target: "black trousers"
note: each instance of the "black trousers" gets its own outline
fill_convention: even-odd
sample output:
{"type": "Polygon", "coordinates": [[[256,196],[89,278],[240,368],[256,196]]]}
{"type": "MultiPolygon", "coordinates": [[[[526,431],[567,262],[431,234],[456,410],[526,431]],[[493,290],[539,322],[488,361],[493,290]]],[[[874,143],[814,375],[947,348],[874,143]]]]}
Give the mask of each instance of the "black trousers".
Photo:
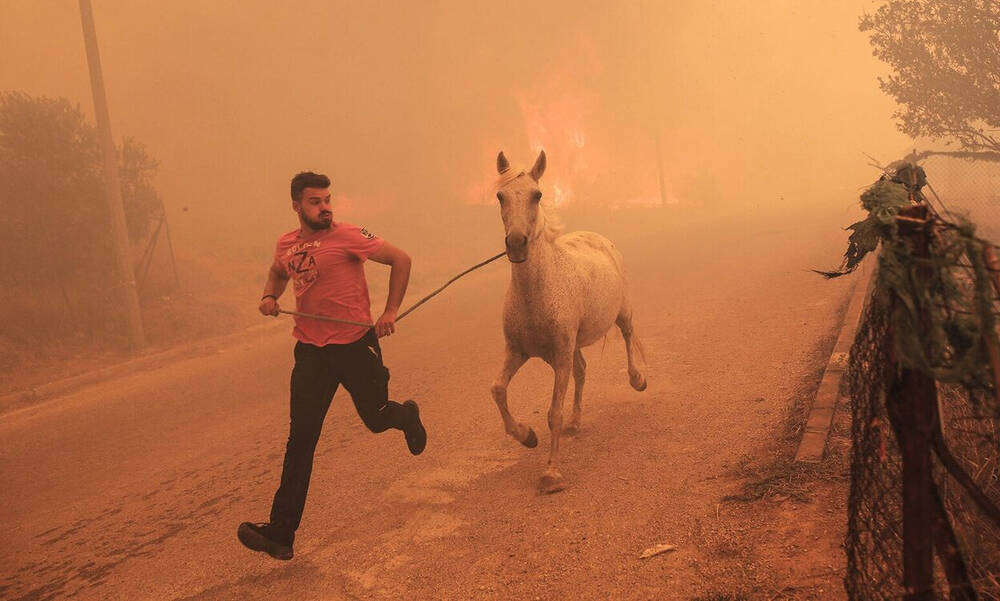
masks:
{"type": "Polygon", "coordinates": [[[295,361],[290,384],[290,427],[280,484],[273,501],[269,522],[292,535],[300,524],[310,479],[315,449],[328,408],[337,389],[342,384],[350,394],[358,414],[369,429],[377,433],[391,428],[402,429],[405,419],[405,410],[400,404],[388,400],[389,373],[383,364],[377,336],[372,328],[358,341],[348,344],[333,344],[320,347],[300,342],[294,346],[295,361]]]}

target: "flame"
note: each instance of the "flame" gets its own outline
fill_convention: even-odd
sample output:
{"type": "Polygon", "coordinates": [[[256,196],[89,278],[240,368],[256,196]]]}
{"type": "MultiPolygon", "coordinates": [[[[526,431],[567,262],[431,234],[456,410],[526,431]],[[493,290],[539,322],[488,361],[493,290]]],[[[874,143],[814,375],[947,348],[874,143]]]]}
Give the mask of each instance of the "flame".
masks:
{"type": "Polygon", "coordinates": [[[534,154],[544,149],[548,160],[547,178],[551,183],[554,202],[559,205],[567,205],[576,202],[578,198],[577,190],[607,174],[607,161],[600,149],[588,143],[588,118],[595,109],[596,101],[591,95],[574,90],[568,77],[559,77],[540,85],[520,91],[517,98],[524,122],[525,131],[534,154]]]}
{"type": "MultiPolygon", "coordinates": [[[[525,135],[532,155],[525,157],[507,155],[529,168],[543,148],[547,157],[547,169],[542,181],[542,191],[557,205],[593,204],[615,209],[632,206],[645,207],[679,204],[678,198],[670,192],[669,181],[661,197],[652,139],[648,139],[648,160],[636,161],[634,152],[614,157],[606,148],[622,145],[621,133],[600,120],[602,113],[601,100],[589,85],[602,71],[598,50],[583,31],[575,43],[569,46],[561,63],[567,68],[547,70],[544,78],[514,92],[514,98],[520,111],[525,135]]],[[[487,164],[490,168],[479,183],[468,186],[465,192],[466,203],[475,204],[493,204],[493,184],[496,176],[491,159],[487,164]]],[[[485,152],[483,156],[495,156],[499,145],[485,152]]]]}

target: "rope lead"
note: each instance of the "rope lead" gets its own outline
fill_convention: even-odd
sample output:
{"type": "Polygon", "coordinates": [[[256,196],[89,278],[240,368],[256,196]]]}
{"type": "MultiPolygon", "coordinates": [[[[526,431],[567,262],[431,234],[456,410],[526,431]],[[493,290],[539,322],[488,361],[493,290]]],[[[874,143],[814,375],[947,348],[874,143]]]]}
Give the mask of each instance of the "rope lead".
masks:
{"type": "MultiPolygon", "coordinates": [[[[397,323],[410,313],[427,301],[438,294],[459,278],[496,260],[505,255],[505,251],[494,256],[467,269],[449,280],[443,285],[411,306],[400,314],[396,319],[397,323]]],[[[374,324],[334,318],[322,315],[304,313],[295,311],[279,310],[278,313],[321,320],[360,326],[365,327],[374,327],[374,324]]]]}

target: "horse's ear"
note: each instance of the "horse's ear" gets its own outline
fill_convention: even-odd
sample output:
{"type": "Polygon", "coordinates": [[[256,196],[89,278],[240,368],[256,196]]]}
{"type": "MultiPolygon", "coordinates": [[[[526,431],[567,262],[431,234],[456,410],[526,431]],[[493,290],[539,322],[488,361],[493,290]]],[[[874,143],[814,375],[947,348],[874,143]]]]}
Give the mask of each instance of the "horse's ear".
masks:
{"type": "Polygon", "coordinates": [[[497,171],[501,174],[508,170],[510,166],[509,162],[502,151],[497,155],[497,171]]]}
{"type": "Polygon", "coordinates": [[[542,149],[530,173],[531,177],[537,182],[540,180],[546,168],[546,155],[542,149]]]}

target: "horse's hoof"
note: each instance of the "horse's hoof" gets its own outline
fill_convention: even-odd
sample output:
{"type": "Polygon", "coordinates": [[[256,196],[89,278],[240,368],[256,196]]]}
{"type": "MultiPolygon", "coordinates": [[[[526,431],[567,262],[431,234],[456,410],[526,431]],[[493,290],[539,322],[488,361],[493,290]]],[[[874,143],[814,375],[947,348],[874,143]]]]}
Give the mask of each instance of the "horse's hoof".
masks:
{"type": "Polygon", "coordinates": [[[550,470],[544,473],[539,483],[539,494],[552,494],[561,491],[565,488],[565,479],[558,471],[550,470]]]}
{"type": "Polygon", "coordinates": [[[630,384],[635,390],[640,392],[645,390],[647,386],[647,382],[645,377],[641,374],[637,374],[630,377],[630,384]]]}
{"type": "Polygon", "coordinates": [[[567,436],[577,436],[580,432],[580,428],[579,424],[571,423],[563,428],[562,433],[567,436]]]}
{"type": "Polygon", "coordinates": [[[529,428],[527,437],[523,440],[521,442],[523,445],[529,448],[533,448],[537,447],[538,443],[538,439],[533,429],[529,428]]]}

